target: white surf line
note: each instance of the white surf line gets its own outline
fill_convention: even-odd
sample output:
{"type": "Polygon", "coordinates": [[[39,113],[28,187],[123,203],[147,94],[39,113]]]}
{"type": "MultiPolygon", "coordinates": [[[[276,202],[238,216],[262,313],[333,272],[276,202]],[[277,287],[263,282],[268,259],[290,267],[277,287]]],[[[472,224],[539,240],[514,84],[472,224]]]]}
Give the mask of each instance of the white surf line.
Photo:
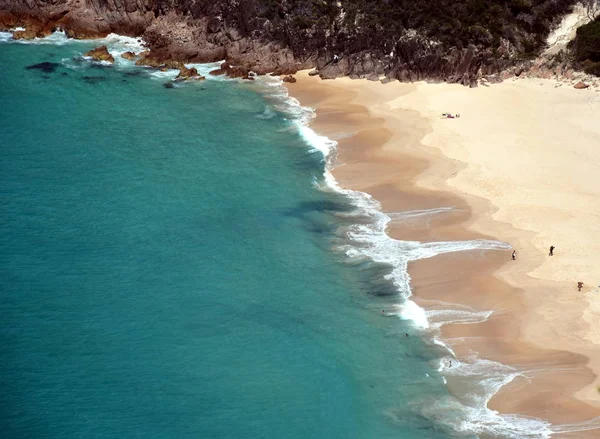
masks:
{"type": "Polygon", "coordinates": [[[431,328],[438,329],[447,324],[475,324],[487,321],[494,311],[490,310],[484,311],[445,309],[446,310],[426,310],[426,314],[427,318],[430,323],[431,328]]]}
{"type": "MultiPolygon", "coordinates": [[[[553,433],[569,433],[589,431],[600,430],[600,416],[587,421],[584,421],[580,423],[564,424],[556,425],[552,427],[553,433]]],[[[600,437],[600,432],[598,436],[600,437]]]]}
{"type": "Polygon", "coordinates": [[[385,212],[386,215],[389,216],[392,221],[396,221],[415,218],[425,216],[431,216],[449,212],[454,211],[463,211],[463,209],[457,209],[453,207],[438,207],[440,208],[435,208],[419,210],[413,210],[397,212],[385,212]]]}
{"type": "Polygon", "coordinates": [[[48,36],[43,38],[23,39],[14,40],[12,37],[12,32],[1,32],[0,34],[2,37],[1,41],[6,42],[29,45],[55,45],[59,46],[66,45],[92,45],[96,44],[101,45],[106,45],[110,52],[114,52],[119,55],[127,51],[139,52],[147,49],[145,43],[141,38],[128,37],[112,33],[103,38],[95,39],[78,39],[70,38],[62,31],[58,30],[48,36]]]}
{"type": "MultiPolygon", "coordinates": [[[[126,52],[133,52],[137,54],[149,49],[142,38],[124,36],[112,33],[103,38],[82,40],[67,37],[64,32],[59,30],[54,32],[47,37],[28,40],[14,40],[12,37],[12,32],[0,32],[0,42],[4,42],[31,45],[50,45],[63,46],[67,45],[78,46],[95,46],[106,45],[109,52],[115,59],[114,63],[92,61],[95,63],[118,68],[145,68],[142,66],[135,66],[135,61],[125,60],[121,55],[126,52]]],[[[210,76],[208,73],[213,70],[218,69],[223,61],[218,61],[211,63],[183,63],[187,66],[196,68],[199,74],[211,80],[235,80],[235,78],[227,78],[223,76],[210,76]]],[[[152,69],[150,76],[155,79],[162,80],[173,80],[179,72],[177,69],[170,69],[163,71],[152,69]]],[[[76,64],[72,58],[65,58],[60,61],[65,67],[73,69],[86,68],[76,64]]],[[[91,61],[91,57],[86,57],[81,53],[81,58],[91,61]]]]}

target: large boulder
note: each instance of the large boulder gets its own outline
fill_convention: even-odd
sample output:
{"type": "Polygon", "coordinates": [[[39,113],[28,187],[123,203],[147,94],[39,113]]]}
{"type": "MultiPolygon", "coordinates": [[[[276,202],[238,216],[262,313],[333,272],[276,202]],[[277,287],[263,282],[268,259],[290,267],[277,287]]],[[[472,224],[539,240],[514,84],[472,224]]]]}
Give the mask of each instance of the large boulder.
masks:
{"type": "Polygon", "coordinates": [[[229,64],[227,62],[223,62],[218,69],[213,70],[209,72],[210,75],[217,76],[223,75],[227,73],[230,69],[231,68],[229,64]]]}
{"type": "Polygon", "coordinates": [[[8,30],[21,25],[25,30],[13,31],[12,35],[14,40],[30,40],[36,38],[44,38],[50,35],[55,29],[55,25],[50,22],[32,17],[23,16],[19,17],[12,15],[10,12],[2,11],[2,1],[0,0],[0,30],[8,30]]]}
{"type": "Polygon", "coordinates": [[[250,76],[249,71],[246,67],[240,66],[232,66],[226,73],[227,76],[233,78],[239,78],[247,80],[254,80],[254,78],[250,76]]]}
{"type": "Polygon", "coordinates": [[[114,63],[114,57],[109,53],[106,45],[104,45],[89,51],[83,55],[89,57],[96,61],[104,61],[114,63]]]}
{"type": "Polygon", "coordinates": [[[297,82],[296,78],[295,77],[291,75],[288,75],[283,78],[283,82],[288,83],[293,83],[297,82]]]}
{"type": "Polygon", "coordinates": [[[337,77],[347,76],[350,72],[350,66],[348,57],[343,57],[335,62],[330,62],[318,68],[319,76],[323,79],[334,79],[337,77]]]}
{"type": "Polygon", "coordinates": [[[164,59],[157,57],[153,52],[145,51],[139,54],[139,58],[134,65],[149,67],[165,71],[170,69],[174,69],[179,70],[183,65],[182,61],[177,61],[170,59],[164,59]]]}
{"type": "Polygon", "coordinates": [[[209,72],[209,74],[214,76],[225,75],[232,78],[239,78],[247,80],[254,80],[249,71],[247,67],[241,66],[231,66],[228,62],[223,62],[219,68],[209,72]]]}
{"type": "Polygon", "coordinates": [[[582,81],[580,81],[574,85],[574,88],[577,89],[585,89],[589,87],[590,86],[582,81]]]}
{"type": "MultiPolygon", "coordinates": [[[[38,37],[38,33],[36,30],[32,29],[25,29],[27,30],[18,31],[14,31],[12,35],[13,39],[18,40],[30,40],[38,37]]],[[[42,38],[45,35],[41,35],[42,38]]]]}
{"type": "Polygon", "coordinates": [[[133,60],[136,58],[136,54],[135,53],[131,51],[127,51],[122,54],[121,57],[127,60],[133,60]]]}
{"type": "Polygon", "coordinates": [[[203,76],[199,75],[196,68],[188,68],[183,65],[180,67],[180,71],[179,73],[175,79],[178,80],[188,80],[190,79],[203,80],[206,78],[203,76]]]}

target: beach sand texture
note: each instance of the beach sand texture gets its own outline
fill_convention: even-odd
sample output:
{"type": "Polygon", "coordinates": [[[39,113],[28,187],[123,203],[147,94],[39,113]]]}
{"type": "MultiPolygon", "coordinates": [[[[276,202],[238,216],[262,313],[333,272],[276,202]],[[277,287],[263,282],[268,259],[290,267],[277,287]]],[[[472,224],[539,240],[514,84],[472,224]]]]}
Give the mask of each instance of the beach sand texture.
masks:
{"type": "MultiPolygon", "coordinates": [[[[473,324],[449,324],[442,327],[442,338],[456,353],[459,360],[473,354],[526,371],[527,379],[516,379],[490,399],[488,406],[503,413],[517,413],[549,420],[554,424],[585,423],[600,415],[600,179],[600,91],[578,90],[549,80],[521,79],[473,89],[451,84],[388,84],[343,78],[327,82],[300,72],[298,82],[287,87],[302,104],[317,109],[313,129],[338,141],[338,154],[333,172],[342,186],[368,193],[381,202],[383,211],[392,218],[387,231],[393,238],[426,241],[465,239],[499,239],[517,250],[517,261],[511,261],[512,250],[451,253],[409,264],[414,300],[426,309],[434,309],[438,302],[464,304],[477,311],[494,310],[487,320],[473,324]],[[442,118],[443,112],[460,113],[459,119],[442,118]],[[408,218],[402,211],[426,211],[408,218]],[[551,244],[556,247],[552,258],[547,254],[551,244]],[[581,293],[577,289],[577,281],[585,282],[581,293]]],[[[567,434],[563,437],[597,437],[598,429],[567,434]]],[[[461,381],[448,375],[449,387],[460,392],[461,381]]]]}

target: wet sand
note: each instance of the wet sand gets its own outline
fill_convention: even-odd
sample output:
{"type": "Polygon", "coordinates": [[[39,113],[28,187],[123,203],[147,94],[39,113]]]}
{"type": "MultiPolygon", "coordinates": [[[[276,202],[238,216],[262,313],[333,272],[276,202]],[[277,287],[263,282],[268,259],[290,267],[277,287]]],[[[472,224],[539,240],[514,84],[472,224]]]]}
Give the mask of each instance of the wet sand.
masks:
{"type": "MultiPolygon", "coordinates": [[[[580,423],[600,416],[600,394],[597,390],[600,352],[594,333],[595,312],[582,297],[594,289],[580,293],[570,284],[530,275],[544,263],[544,257],[531,242],[537,236],[534,230],[521,229],[492,217],[499,209],[493,197],[448,184],[464,173],[471,176],[469,185],[485,184],[468,171],[473,165],[460,154],[446,154],[435,143],[460,143],[463,139],[455,132],[445,132],[443,137],[438,136],[439,114],[428,113],[431,98],[449,90],[459,94],[474,92],[465,88],[456,91],[449,85],[381,83],[344,79],[326,82],[301,72],[297,83],[288,85],[291,94],[303,104],[316,109],[317,116],[311,125],[317,132],[338,141],[338,153],[332,173],[343,187],[366,192],[381,202],[383,211],[394,217],[393,213],[448,208],[432,215],[416,215],[389,223],[388,232],[395,239],[430,241],[478,239],[497,239],[518,246],[518,261],[511,261],[511,251],[476,251],[451,253],[413,262],[409,266],[414,301],[426,309],[435,309],[439,302],[466,305],[476,311],[494,310],[492,316],[482,323],[450,324],[442,326],[442,339],[456,352],[458,360],[467,361],[476,352],[477,357],[499,362],[526,373],[501,389],[489,402],[489,407],[502,413],[514,413],[544,419],[558,425],[580,423]]],[[[596,438],[600,429],[552,436],[574,438],[596,438]]],[[[460,381],[448,376],[449,389],[460,395],[460,381]]],[[[594,217],[589,217],[590,228],[599,227],[594,217]]],[[[530,88],[529,93],[540,92],[530,88]]]]}

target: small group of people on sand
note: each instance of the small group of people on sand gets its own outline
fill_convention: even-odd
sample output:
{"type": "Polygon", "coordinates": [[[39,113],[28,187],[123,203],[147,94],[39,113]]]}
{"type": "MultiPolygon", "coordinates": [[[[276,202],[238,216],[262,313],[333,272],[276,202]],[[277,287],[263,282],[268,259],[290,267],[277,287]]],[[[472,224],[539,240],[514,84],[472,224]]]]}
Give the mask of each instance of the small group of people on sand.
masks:
{"type": "MultiPolygon", "coordinates": [[[[549,249],[549,256],[553,256],[554,255],[553,251],[554,253],[555,246],[551,245],[549,249]]],[[[583,282],[577,282],[577,287],[579,292],[583,288],[584,284],[583,282]]],[[[517,254],[516,250],[513,249],[512,256],[512,260],[516,260],[516,256],[517,254]]]]}
{"type": "Polygon", "coordinates": [[[443,113],[442,116],[444,118],[454,119],[455,118],[460,118],[460,114],[456,113],[458,114],[447,113],[443,113]]]}

